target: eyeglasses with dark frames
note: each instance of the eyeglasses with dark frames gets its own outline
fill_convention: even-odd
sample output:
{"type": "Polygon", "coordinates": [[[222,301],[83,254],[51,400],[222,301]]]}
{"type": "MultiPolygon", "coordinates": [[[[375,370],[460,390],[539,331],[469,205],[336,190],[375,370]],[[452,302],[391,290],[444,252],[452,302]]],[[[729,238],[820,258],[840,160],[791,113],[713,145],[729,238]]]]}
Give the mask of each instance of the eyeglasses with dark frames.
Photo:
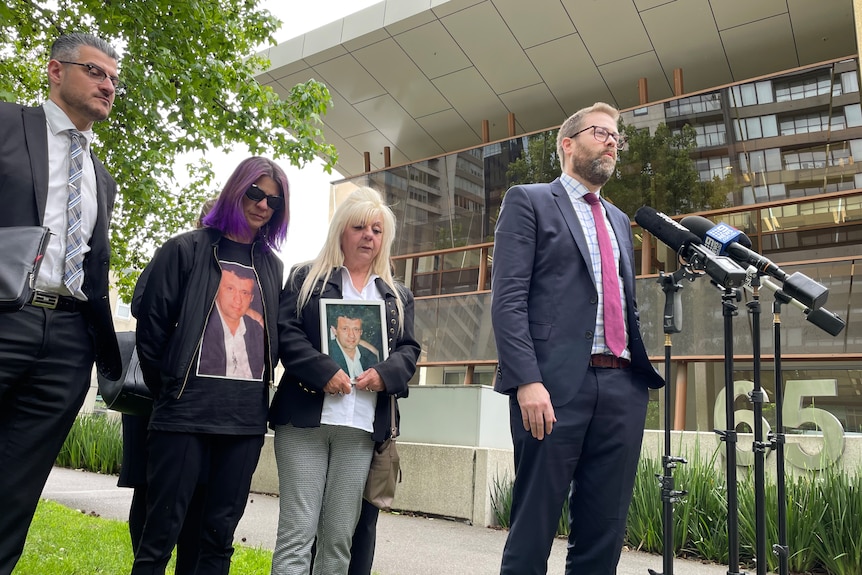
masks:
{"type": "Polygon", "coordinates": [[[622,150],[626,147],[627,139],[619,133],[612,132],[601,126],[591,125],[576,132],[568,137],[572,138],[588,130],[592,129],[595,140],[601,143],[607,143],[609,138],[613,138],[614,141],[618,150],[622,150]]]}
{"type": "Polygon", "coordinates": [[[258,203],[262,200],[266,199],[267,204],[269,208],[275,211],[282,209],[284,206],[284,198],[281,196],[272,196],[267,194],[255,184],[253,184],[245,191],[245,196],[253,202],[258,203]]]}
{"type": "Polygon", "coordinates": [[[101,84],[108,77],[115,89],[122,89],[123,85],[117,76],[111,76],[100,67],[92,64],[58,60],[59,63],[74,65],[86,68],[87,70],[88,77],[96,83],[101,84]]]}

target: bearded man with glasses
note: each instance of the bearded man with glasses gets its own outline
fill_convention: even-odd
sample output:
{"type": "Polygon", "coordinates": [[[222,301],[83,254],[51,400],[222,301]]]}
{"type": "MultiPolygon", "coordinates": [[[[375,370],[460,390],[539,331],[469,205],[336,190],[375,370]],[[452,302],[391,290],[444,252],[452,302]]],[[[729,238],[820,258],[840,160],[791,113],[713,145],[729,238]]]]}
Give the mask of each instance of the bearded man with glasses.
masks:
{"type": "Polygon", "coordinates": [[[18,561],[40,494],[53,464],[90,387],[91,372],[94,360],[102,376],[117,380],[122,369],[108,296],[109,242],[108,227],[118,186],[91,149],[93,123],[107,119],[116,96],[118,55],[104,40],[88,34],[74,33],[59,37],[52,46],[47,70],[50,88],[48,101],[36,108],[0,102],[0,226],[47,226],[53,232],[36,281],[34,298],[20,310],[0,315],[0,509],[0,575],[9,575],[18,561]]]}
{"type": "Polygon", "coordinates": [[[505,194],[495,232],[494,264],[492,268],[492,318],[499,359],[495,389],[509,396],[510,424],[515,456],[515,477],[508,538],[503,553],[501,575],[544,575],[564,501],[568,496],[570,532],[565,574],[614,575],[621,552],[646,416],[648,390],[665,384],[649,361],[640,333],[636,300],[633,243],[629,217],[598,194],[614,172],[618,155],[626,140],[617,132],[618,110],[599,102],[574,114],[560,127],[556,141],[563,174],[553,182],[513,186],[505,194]]]}

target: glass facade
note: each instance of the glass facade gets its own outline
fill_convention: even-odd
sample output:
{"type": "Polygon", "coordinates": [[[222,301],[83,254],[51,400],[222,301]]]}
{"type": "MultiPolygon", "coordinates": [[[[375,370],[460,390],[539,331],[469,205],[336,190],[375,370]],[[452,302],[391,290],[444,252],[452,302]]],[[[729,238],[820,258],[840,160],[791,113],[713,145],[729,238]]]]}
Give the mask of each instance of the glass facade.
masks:
{"type": "MultiPolygon", "coordinates": [[[[693,213],[732,225],[749,236],[755,249],[790,273],[801,272],[829,287],[827,307],[847,323],[837,337],[826,334],[793,305],[783,306],[780,325],[785,372],[799,377],[835,381],[835,396],[817,399],[818,405],[834,414],[848,432],[862,432],[862,299],[858,264],[862,255],[862,127],[857,61],[850,58],[624,111],[619,126],[629,139],[629,148],[622,153],[615,176],[604,186],[602,194],[631,216],[644,204],[675,217],[693,213]]],[[[423,346],[420,367],[443,367],[432,383],[491,383],[496,355],[490,318],[490,271],[493,264],[493,232],[503,195],[512,184],[552,180],[560,174],[556,148],[556,128],[347,179],[333,184],[336,201],[358,186],[366,185],[381,191],[397,215],[394,269],[416,295],[416,332],[423,346]]],[[[707,367],[708,381],[723,382],[724,339],[721,292],[706,279],[684,284],[682,330],[673,342],[673,358],[707,367]]],[[[651,355],[658,365],[664,358],[662,319],[664,297],[655,274],[676,269],[676,256],[633,223],[639,277],[637,287],[643,334],[651,355]]],[[[737,359],[735,379],[750,379],[752,343],[751,291],[742,290],[733,329],[733,348],[737,359]]],[[[772,293],[761,288],[760,338],[765,370],[772,368],[773,340],[772,293]]],[[[710,429],[712,417],[690,406],[687,429],[710,429]]],[[[718,385],[705,388],[714,402],[718,385]]]]}

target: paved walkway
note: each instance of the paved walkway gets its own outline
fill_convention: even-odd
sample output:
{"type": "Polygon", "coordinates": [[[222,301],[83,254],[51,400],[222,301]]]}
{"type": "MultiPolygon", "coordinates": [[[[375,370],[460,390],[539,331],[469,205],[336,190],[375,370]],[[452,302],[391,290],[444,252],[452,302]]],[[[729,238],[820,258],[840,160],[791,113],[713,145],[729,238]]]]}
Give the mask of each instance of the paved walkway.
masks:
{"type": "MultiPolygon", "coordinates": [[[[380,513],[377,549],[373,570],[379,575],[493,575],[499,574],[499,563],[506,536],[506,531],[468,525],[460,522],[386,513],[380,513]]],[[[116,488],[116,477],[60,468],[54,468],[43,491],[43,497],[73,508],[114,519],[126,520],[131,498],[132,489],[116,488]]],[[[278,513],[278,498],[270,496],[251,494],[243,517],[236,533],[236,540],[247,546],[259,546],[270,549],[274,547],[278,513]]],[[[649,569],[662,571],[662,556],[624,550],[617,575],[646,575],[649,569]]],[[[683,575],[726,575],[727,567],[719,565],[708,565],[693,561],[674,560],[674,572],[683,575]]],[[[565,540],[557,540],[554,544],[548,570],[550,574],[564,574],[565,554],[565,540]]]]}

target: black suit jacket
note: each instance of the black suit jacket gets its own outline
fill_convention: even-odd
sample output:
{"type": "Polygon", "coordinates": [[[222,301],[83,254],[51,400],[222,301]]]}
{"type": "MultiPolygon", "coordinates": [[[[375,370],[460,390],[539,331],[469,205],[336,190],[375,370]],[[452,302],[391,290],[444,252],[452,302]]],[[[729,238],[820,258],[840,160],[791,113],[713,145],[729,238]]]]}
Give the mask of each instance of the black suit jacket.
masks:
{"type": "MultiPolygon", "coordinates": [[[[0,214],[0,227],[42,225],[48,195],[48,151],[46,118],[42,107],[33,108],[11,103],[0,102],[0,214]]],[[[98,370],[103,376],[114,380],[120,377],[122,366],[111,314],[108,276],[110,257],[108,228],[117,190],[116,183],[96,156],[91,153],[95,169],[97,188],[97,219],[84,262],[85,276],[83,290],[90,302],[85,311],[89,326],[89,336],[93,339],[98,370]]]]}
{"type": "MultiPolygon", "coordinates": [[[[494,263],[492,270],[492,317],[499,360],[498,373],[495,388],[502,393],[514,393],[519,385],[543,381],[555,406],[568,403],[578,391],[589,364],[598,308],[598,296],[585,235],[564,186],[558,179],[551,183],[515,186],[506,193],[495,232],[494,263]]],[[[615,206],[602,200],[620,247],[621,269],[627,309],[628,346],[632,356],[632,368],[646,386],[657,388],[665,383],[650,363],[640,333],[635,291],[633,243],[629,218],[615,206]]]]}

